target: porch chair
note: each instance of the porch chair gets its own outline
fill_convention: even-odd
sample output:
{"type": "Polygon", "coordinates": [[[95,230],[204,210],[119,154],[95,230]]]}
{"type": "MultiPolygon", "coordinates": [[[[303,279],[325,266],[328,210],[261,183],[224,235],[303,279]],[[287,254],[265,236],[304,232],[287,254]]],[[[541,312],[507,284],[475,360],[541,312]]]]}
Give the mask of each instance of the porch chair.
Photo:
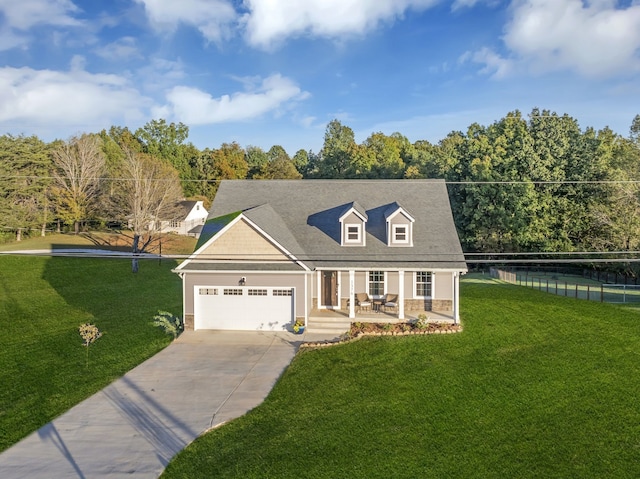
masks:
{"type": "Polygon", "coordinates": [[[397,311],[398,305],[397,300],[398,302],[398,295],[396,294],[386,294],[384,300],[383,305],[383,309],[386,313],[387,308],[389,308],[395,311],[397,311]]]}
{"type": "Polygon", "coordinates": [[[367,293],[357,293],[356,296],[356,301],[357,299],[356,306],[357,304],[359,310],[366,310],[370,311],[371,309],[371,302],[369,298],[367,293]]]}

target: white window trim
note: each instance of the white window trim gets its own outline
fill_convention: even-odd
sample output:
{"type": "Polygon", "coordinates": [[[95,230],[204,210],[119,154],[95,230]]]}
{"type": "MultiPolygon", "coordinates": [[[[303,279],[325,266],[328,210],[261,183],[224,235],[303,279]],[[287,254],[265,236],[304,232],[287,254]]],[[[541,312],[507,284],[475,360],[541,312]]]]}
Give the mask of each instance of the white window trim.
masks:
{"type": "Polygon", "coordinates": [[[357,223],[348,223],[344,225],[344,244],[355,244],[360,245],[362,242],[362,225],[357,223]],[[357,230],[357,239],[353,240],[354,239],[349,239],[349,228],[353,228],[354,226],[357,230]]]}
{"type": "Polygon", "coordinates": [[[422,272],[430,273],[431,277],[431,296],[419,296],[417,293],[417,276],[418,272],[416,270],[413,274],[413,297],[416,299],[433,299],[435,296],[435,273],[432,271],[419,271],[422,272]]]}
{"type": "MultiPolygon", "coordinates": [[[[383,271],[383,279],[384,283],[383,288],[383,293],[374,299],[380,299],[384,297],[387,293],[388,281],[388,273],[387,271],[383,271]]],[[[366,273],[365,280],[366,278],[365,286],[366,293],[369,294],[370,278],[370,272],[373,271],[381,271],[379,270],[367,270],[366,273]]]]}
{"type": "Polygon", "coordinates": [[[397,244],[406,245],[410,244],[410,239],[411,235],[410,224],[392,224],[392,235],[391,239],[393,244],[397,244]],[[398,240],[396,236],[398,228],[405,228],[405,240],[398,240]]]}

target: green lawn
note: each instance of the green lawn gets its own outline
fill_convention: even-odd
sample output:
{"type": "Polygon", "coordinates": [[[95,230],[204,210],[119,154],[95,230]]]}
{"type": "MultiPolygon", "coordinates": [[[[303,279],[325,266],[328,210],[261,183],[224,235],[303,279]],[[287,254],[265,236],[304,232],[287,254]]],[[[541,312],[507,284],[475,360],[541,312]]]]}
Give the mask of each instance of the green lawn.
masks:
{"type": "Polygon", "coordinates": [[[522,287],[495,282],[470,279],[462,282],[462,310],[464,333],[445,335],[366,338],[352,343],[299,354],[263,404],[246,415],[196,440],[170,464],[162,478],[254,477],[301,478],[634,478],[640,477],[640,322],[636,313],[615,306],[560,297],[522,287]]]}
{"type": "MultiPolygon", "coordinates": [[[[36,236],[25,239],[19,242],[12,241],[4,244],[0,244],[0,251],[78,248],[90,248],[131,251],[131,238],[122,234],[106,232],[90,232],[78,234],[49,234],[45,236],[36,236]]],[[[195,238],[173,234],[163,234],[161,243],[155,242],[149,247],[148,252],[152,253],[173,254],[189,254],[193,252],[197,241],[195,238]],[[163,247],[160,252],[160,243],[163,247]]],[[[128,231],[127,235],[132,234],[128,231]]]]}
{"type": "Polygon", "coordinates": [[[161,308],[180,315],[181,309],[181,288],[179,278],[169,270],[177,264],[173,261],[141,260],[139,274],[131,274],[131,261],[119,259],[55,258],[0,256],[0,450],[3,450],[105,386],[167,345],[170,338],[151,324],[153,315],[161,308]],[[86,321],[97,325],[104,334],[89,350],[90,368],[86,368],[84,348],[77,327],[86,321]]]}

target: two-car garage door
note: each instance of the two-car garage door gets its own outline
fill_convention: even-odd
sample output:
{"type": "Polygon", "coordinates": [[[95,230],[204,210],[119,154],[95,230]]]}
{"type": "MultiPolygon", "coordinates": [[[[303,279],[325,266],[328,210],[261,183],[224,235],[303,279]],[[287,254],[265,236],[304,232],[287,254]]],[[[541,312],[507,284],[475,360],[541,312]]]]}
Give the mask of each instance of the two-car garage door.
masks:
{"type": "Polygon", "coordinates": [[[194,329],[243,330],[259,330],[278,331],[285,330],[287,326],[292,323],[294,316],[294,288],[270,287],[195,286],[194,297],[194,329]]]}

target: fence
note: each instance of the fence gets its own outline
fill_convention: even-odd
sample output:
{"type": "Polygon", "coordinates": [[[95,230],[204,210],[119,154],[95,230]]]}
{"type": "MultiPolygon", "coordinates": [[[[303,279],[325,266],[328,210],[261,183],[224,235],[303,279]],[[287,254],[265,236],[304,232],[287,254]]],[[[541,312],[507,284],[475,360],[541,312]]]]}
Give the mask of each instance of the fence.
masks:
{"type": "Polygon", "coordinates": [[[491,268],[490,272],[492,277],[508,282],[536,289],[549,293],[572,298],[611,303],[640,303],[640,285],[618,284],[583,284],[549,278],[539,277],[533,276],[528,273],[522,274],[491,268]]]}

